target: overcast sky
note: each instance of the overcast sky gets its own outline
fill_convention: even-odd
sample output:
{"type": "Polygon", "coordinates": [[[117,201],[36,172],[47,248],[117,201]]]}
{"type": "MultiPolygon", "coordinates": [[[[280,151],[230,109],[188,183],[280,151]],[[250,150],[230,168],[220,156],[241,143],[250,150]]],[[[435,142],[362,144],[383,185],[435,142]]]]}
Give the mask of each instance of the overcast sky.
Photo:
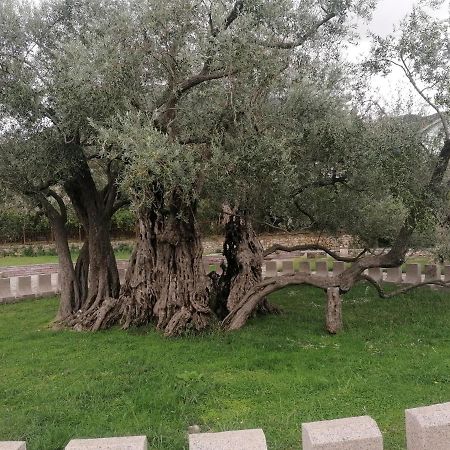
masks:
{"type": "MultiPolygon", "coordinates": [[[[359,61],[365,58],[369,54],[370,46],[370,42],[366,35],[369,31],[381,36],[385,36],[392,32],[394,29],[407,14],[411,12],[418,0],[379,0],[377,7],[369,24],[363,23],[359,24],[359,31],[361,38],[357,46],[350,46],[348,53],[349,59],[353,61],[359,61]]],[[[375,77],[372,84],[373,95],[378,96],[381,104],[388,104],[397,99],[399,95],[406,97],[412,92],[409,85],[405,80],[401,69],[395,68],[392,73],[387,77],[375,77]]],[[[448,17],[450,10],[450,0],[446,0],[444,4],[441,8],[430,11],[438,17],[448,17]]]]}

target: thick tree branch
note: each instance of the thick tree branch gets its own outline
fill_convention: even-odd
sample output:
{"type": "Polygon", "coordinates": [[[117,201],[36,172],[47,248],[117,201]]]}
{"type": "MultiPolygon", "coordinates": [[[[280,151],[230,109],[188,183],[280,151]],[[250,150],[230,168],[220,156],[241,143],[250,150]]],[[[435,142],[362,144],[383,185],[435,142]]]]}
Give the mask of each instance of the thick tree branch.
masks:
{"type": "Polygon", "coordinates": [[[345,257],[341,256],[324,246],[316,244],[308,244],[291,246],[287,246],[280,244],[274,244],[268,248],[263,252],[263,256],[265,257],[270,255],[277,251],[291,252],[296,251],[300,251],[317,250],[322,251],[326,253],[334,259],[338,261],[349,262],[355,262],[359,260],[362,256],[368,252],[368,249],[365,249],[356,256],[354,257],[345,257]]]}
{"type": "Polygon", "coordinates": [[[269,48],[282,49],[291,49],[302,46],[305,42],[312,38],[320,28],[336,17],[338,13],[328,12],[324,18],[312,25],[310,29],[305,32],[299,39],[292,41],[266,41],[258,40],[257,43],[264,46],[269,48]]]}
{"type": "Polygon", "coordinates": [[[408,292],[417,288],[425,286],[432,285],[444,287],[450,287],[450,283],[443,282],[442,280],[437,280],[425,281],[420,283],[409,285],[403,288],[398,289],[390,292],[385,291],[380,283],[368,275],[362,274],[360,277],[360,279],[368,282],[374,286],[377,291],[380,298],[388,299],[408,292]]]}

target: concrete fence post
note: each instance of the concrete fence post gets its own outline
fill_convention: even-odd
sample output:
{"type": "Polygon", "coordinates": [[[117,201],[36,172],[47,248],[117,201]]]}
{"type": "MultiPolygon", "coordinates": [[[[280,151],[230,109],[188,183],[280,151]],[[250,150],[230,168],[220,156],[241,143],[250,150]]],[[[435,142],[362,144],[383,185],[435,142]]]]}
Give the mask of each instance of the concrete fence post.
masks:
{"type": "Polygon", "coordinates": [[[383,281],[383,272],[381,268],[377,267],[373,268],[369,268],[368,271],[368,276],[372,278],[376,281],[381,282],[379,281],[383,281]]]}
{"type": "Polygon", "coordinates": [[[328,272],[328,265],[326,261],[317,261],[316,264],[316,274],[324,277],[328,277],[329,273],[328,272]]]}
{"type": "Polygon", "coordinates": [[[334,276],[341,274],[345,269],[345,262],[341,261],[334,261],[333,266],[333,270],[332,272],[334,276]]]}
{"type": "Polygon", "coordinates": [[[48,295],[52,295],[54,292],[51,279],[51,274],[40,274],[38,277],[38,294],[44,296],[48,295]]]}
{"type": "Polygon", "coordinates": [[[425,281],[441,280],[441,275],[440,266],[434,265],[435,264],[431,264],[429,265],[425,265],[425,271],[424,269],[425,275],[425,281]]]}
{"type": "Polygon", "coordinates": [[[0,444],[0,450],[26,450],[26,442],[22,441],[1,441],[0,444]]]}
{"type": "Polygon", "coordinates": [[[18,277],[17,278],[17,297],[25,298],[28,297],[32,297],[34,296],[32,291],[31,276],[20,276],[18,277]]]}
{"type": "Polygon", "coordinates": [[[269,278],[269,277],[273,277],[277,276],[277,262],[275,261],[267,261],[266,264],[266,271],[265,276],[269,278]]]}
{"type": "Polygon", "coordinates": [[[189,450],[267,450],[267,445],[264,433],[262,429],[253,429],[247,430],[212,433],[198,433],[189,435],[189,450]]]}
{"type": "Polygon", "coordinates": [[[131,436],[129,437],[101,438],[97,439],[79,439],[71,440],[65,448],[65,450],[148,450],[148,442],[146,436],[131,436]]]}
{"type": "Polygon", "coordinates": [[[10,278],[0,278],[0,298],[9,299],[14,298],[11,287],[11,282],[10,278]]]}
{"type": "Polygon", "coordinates": [[[409,409],[405,411],[406,429],[407,450],[446,450],[450,449],[450,402],[448,403],[438,404],[430,406],[409,409]]]}
{"type": "Polygon", "coordinates": [[[409,284],[415,284],[420,283],[422,279],[421,272],[421,268],[420,264],[407,264],[406,267],[405,282],[409,284]]]}
{"type": "Polygon", "coordinates": [[[382,435],[375,421],[369,416],[356,417],[308,423],[302,424],[302,440],[303,450],[383,450],[383,440],[382,435]]]}
{"type": "Polygon", "coordinates": [[[290,275],[294,274],[294,268],[293,261],[291,260],[283,260],[282,263],[282,274],[285,275],[290,275]]]}
{"type": "Polygon", "coordinates": [[[386,271],[387,275],[386,278],[386,282],[399,283],[401,283],[403,279],[402,278],[402,271],[401,267],[395,267],[391,268],[387,268],[386,271]]]}
{"type": "Polygon", "coordinates": [[[311,273],[311,269],[310,262],[308,261],[301,261],[299,267],[299,272],[302,273],[307,273],[307,274],[311,273]]]}

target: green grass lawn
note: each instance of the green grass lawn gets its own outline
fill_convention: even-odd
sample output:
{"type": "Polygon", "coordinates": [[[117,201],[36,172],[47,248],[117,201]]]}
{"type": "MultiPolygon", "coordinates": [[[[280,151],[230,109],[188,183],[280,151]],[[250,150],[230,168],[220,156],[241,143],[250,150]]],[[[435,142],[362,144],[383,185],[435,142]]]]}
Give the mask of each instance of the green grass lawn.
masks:
{"type": "MultiPolygon", "coordinates": [[[[58,256],[46,255],[44,256],[12,256],[0,257],[0,267],[15,266],[28,265],[39,264],[58,263],[58,256]]],[[[115,253],[117,259],[123,259],[128,260],[130,256],[130,252],[124,251],[118,251],[115,253]]],[[[72,258],[75,262],[78,256],[78,252],[72,252],[72,258]]]]}
{"type": "Polygon", "coordinates": [[[70,438],[146,434],[152,449],[187,449],[186,428],[197,423],[203,431],[217,431],[260,427],[264,429],[270,450],[300,449],[299,427],[302,422],[369,414],[377,421],[384,435],[386,449],[404,449],[404,408],[450,401],[450,294],[425,289],[391,300],[379,300],[363,285],[345,297],[345,332],[337,336],[328,336],[323,330],[323,300],[321,291],[310,288],[289,288],[271,298],[285,309],[283,315],[254,318],[243,330],[228,334],[217,332],[175,339],[166,339],[152,329],[124,331],[116,329],[96,334],[52,331],[47,327],[57,308],[56,298],[0,306],[0,440],[28,440],[28,450],[62,450],[70,438]]]}

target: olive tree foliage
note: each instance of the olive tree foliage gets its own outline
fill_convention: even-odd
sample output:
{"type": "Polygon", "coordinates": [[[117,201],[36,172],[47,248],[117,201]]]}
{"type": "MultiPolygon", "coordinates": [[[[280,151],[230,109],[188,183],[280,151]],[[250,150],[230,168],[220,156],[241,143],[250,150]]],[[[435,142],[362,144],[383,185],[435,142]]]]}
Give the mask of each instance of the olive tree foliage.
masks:
{"type": "MultiPolygon", "coordinates": [[[[320,142],[329,142],[324,156],[331,156],[328,150],[337,144],[338,148],[359,149],[356,160],[349,159],[343,164],[332,157],[326,174],[330,182],[334,180],[341,190],[349,189],[357,203],[362,199],[363,203],[359,205],[354,217],[350,216],[343,223],[354,220],[361,231],[361,214],[373,205],[377,208],[384,200],[377,197],[376,191],[369,190],[365,193],[366,186],[372,182],[379,186],[392,206],[387,212],[382,206],[384,216],[392,219],[392,244],[390,250],[380,254],[370,253],[368,248],[355,258],[340,257],[328,249],[323,249],[337,259],[354,263],[342,273],[325,279],[316,275],[306,274],[297,274],[265,280],[251,288],[234,310],[224,319],[223,324],[227,329],[236,329],[243,325],[263,297],[285,286],[295,284],[307,284],[328,290],[327,329],[334,333],[341,329],[342,323],[340,294],[344,294],[360,281],[367,281],[375,286],[380,295],[386,298],[417,287],[415,285],[387,294],[378,282],[363,272],[367,269],[377,267],[396,267],[402,264],[416,234],[435,226],[446,216],[448,197],[448,166],[450,159],[450,137],[448,123],[450,56],[448,49],[448,19],[436,20],[421,8],[416,8],[402,24],[399,32],[385,39],[375,37],[371,61],[366,65],[373,70],[385,72],[394,66],[399,67],[426,107],[436,114],[436,120],[432,123],[416,125],[414,132],[410,121],[399,118],[385,117],[358,125],[357,121],[352,120],[349,127],[342,118],[331,127],[319,127],[320,142]],[[348,172],[358,183],[343,186],[348,172]],[[346,133],[356,124],[358,133],[346,133]],[[361,155],[369,156],[366,161],[361,155]],[[432,132],[438,133],[430,138],[432,132]]],[[[339,207],[350,203],[344,194],[334,198],[323,192],[325,200],[335,201],[339,207]]],[[[277,245],[267,250],[266,254],[281,249],[291,251],[302,247],[287,248],[277,245]]],[[[432,284],[443,285],[442,280],[433,280],[432,284]]]]}
{"type": "MultiPolygon", "coordinates": [[[[316,1],[286,2],[255,1],[154,3],[154,9],[144,2],[145,8],[137,19],[153,26],[143,34],[143,44],[151,58],[147,66],[149,90],[138,100],[139,114],[118,118],[119,126],[100,127],[105,143],[106,152],[113,155],[123,153],[125,164],[123,185],[139,211],[139,238],[120,298],[108,304],[100,314],[101,327],[119,321],[124,327],[146,323],[152,320],[167,334],[175,334],[188,328],[202,329],[214,319],[209,303],[210,294],[204,275],[197,224],[198,201],[214,176],[227,172],[231,176],[220,190],[237,192],[240,181],[237,172],[243,173],[246,165],[254,167],[258,160],[261,174],[276,158],[268,141],[263,153],[265,158],[254,158],[249,146],[240,144],[251,137],[238,137],[251,131],[251,116],[266,98],[272,80],[281,78],[300,61],[324,50],[326,40],[330,48],[349,31],[345,16],[351,12],[367,14],[367,2],[316,1]],[[236,172],[227,168],[233,159],[239,164],[236,172]],[[244,157],[236,159],[236,151],[244,157]]],[[[261,270],[260,251],[255,257],[257,272],[261,270]]],[[[262,142],[261,136],[254,135],[254,148],[262,142]]],[[[240,209],[239,199],[235,197],[234,203],[240,209]]]]}

